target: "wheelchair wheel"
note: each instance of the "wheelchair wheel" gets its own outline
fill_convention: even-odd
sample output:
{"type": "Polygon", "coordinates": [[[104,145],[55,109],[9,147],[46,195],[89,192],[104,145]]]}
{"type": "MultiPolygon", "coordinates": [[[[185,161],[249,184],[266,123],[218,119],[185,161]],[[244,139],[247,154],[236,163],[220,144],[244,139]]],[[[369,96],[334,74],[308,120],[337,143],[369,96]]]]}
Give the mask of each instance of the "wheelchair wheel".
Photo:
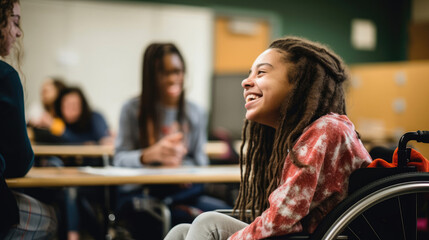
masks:
{"type": "Polygon", "coordinates": [[[319,225],[315,232],[312,234],[311,239],[317,240],[352,239],[416,239],[418,235],[416,226],[419,208],[422,204],[427,204],[427,200],[421,201],[425,194],[429,193],[429,173],[403,173],[384,178],[376,181],[356,191],[339,204],[319,225]]]}

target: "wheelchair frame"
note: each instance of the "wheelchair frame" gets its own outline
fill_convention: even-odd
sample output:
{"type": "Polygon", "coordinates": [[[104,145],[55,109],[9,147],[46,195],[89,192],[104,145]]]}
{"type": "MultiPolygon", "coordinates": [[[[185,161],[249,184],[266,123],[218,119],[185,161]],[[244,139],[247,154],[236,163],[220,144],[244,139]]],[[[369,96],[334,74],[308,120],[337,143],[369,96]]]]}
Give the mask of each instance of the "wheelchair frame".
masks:
{"type": "MultiPolygon", "coordinates": [[[[404,212],[406,206],[401,205],[401,197],[419,193],[429,193],[429,173],[413,172],[408,172],[414,170],[407,167],[410,157],[410,149],[407,148],[407,142],[411,140],[415,140],[419,142],[429,143],[429,131],[418,131],[416,132],[409,132],[403,135],[399,141],[398,148],[398,167],[390,172],[391,176],[384,177],[360,188],[350,195],[327,215],[312,235],[305,238],[304,239],[321,240],[350,239],[346,236],[340,235],[344,230],[348,230],[352,237],[358,239],[368,239],[366,238],[360,238],[353,230],[350,226],[355,219],[362,217],[366,222],[373,233],[373,239],[383,239],[380,232],[378,232],[372,227],[370,222],[365,218],[365,212],[370,211],[373,206],[397,198],[402,226],[402,235],[394,239],[417,239],[417,234],[416,219],[410,221],[403,218],[407,213],[404,212]]],[[[303,239],[298,237],[290,237],[289,239],[303,239]]],[[[416,211],[411,216],[417,217],[416,211]]]]}

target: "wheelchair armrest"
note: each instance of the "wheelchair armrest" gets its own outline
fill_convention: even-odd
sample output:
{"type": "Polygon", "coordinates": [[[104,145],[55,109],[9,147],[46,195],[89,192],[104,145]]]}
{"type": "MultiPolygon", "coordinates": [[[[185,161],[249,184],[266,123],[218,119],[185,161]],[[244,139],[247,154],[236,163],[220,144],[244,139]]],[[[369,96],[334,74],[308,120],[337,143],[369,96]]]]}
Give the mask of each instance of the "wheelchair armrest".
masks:
{"type": "Polygon", "coordinates": [[[380,179],[401,173],[408,172],[415,172],[417,168],[411,167],[406,168],[362,168],[358,169],[351,173],[349,178],[348,195],[352,194],[354,192],[360,188],[380,179]]]}

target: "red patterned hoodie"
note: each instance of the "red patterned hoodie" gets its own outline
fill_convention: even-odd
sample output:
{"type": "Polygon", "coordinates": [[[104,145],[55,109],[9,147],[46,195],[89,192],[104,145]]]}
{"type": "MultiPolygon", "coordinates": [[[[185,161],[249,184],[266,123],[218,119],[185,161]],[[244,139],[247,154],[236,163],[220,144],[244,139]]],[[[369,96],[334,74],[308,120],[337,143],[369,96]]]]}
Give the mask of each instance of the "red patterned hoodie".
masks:
{"type": "Polygon", "coordinates": [[[268,237],[304,231],[312,233],[322,218],[342,200],[346,197],[349,175],[356,169],[367,166],[371,161],[369,154],[357,136],[354,126],[346,116],[331,113],[318,119],[305,129],[293,148],[299,161],[309,167],[300,168],[294,165],[288,156],[285,161],[280,186],[269,195],[269,207],[248,226],[232,235],[229,240],[241,240],[260,239],[268,237]]]}

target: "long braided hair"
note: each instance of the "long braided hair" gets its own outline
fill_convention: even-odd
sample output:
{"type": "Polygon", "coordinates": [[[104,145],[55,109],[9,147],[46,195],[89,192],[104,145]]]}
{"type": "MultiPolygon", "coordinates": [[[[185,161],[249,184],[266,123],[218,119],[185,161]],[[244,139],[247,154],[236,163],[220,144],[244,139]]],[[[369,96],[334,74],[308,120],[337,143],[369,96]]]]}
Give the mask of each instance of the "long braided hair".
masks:
{"type": "Polygon", "coordinates": [[[304,129],[317,119],[331,112],[346,115],[345,97],[342,83],[349,78],[343,61],[326,46],[297,37],[287,37],[273,42],[269,47],[282,53],[285,63],[291,63],[286,76],[293,87],[281,106],[281,113],[277,130],[271,127],[248,120],[245,121],[242,133],[242,142],[240,154],[241,183],[238,197],[234,209],[240,211],[240,218],[244,220],[252,220],[268,208],[268,197],[279,185],[285,160],[288,155],[292,162],[299,167],[307,167],[296,159],[296,154],[292,149],[304,129]],[[250,210],[251,214],[246,214],[246,210],[250,210]]]}

